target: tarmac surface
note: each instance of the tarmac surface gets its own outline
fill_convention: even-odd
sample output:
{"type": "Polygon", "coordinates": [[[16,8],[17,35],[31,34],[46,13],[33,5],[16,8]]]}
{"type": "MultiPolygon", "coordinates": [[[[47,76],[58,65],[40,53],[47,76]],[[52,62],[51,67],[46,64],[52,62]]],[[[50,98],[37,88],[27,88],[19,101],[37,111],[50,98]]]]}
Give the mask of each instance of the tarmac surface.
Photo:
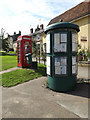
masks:
{"type": "MultiPolygon", "coordinates": [[[[83,83],[81,84],[77,84],[77,89],[73,91],[65,93],[57,92],[53,91],[49,89],[44,87],[45,82],[47,79],[47,77],[40,77],[40,78],[32,80],[28,82],[18,85],[14,87],[7,88],[3,87],[0,86],[0,96],[2,96],[2,99],[0,99],[0,108],[3,108],[1,109],[0,110],[0,117],[7,118],[88,118],[89,112],[90,112],[89,107],[90,98],[88,102],[88,93],[89,89],[87,84],[83,83]]],[[[79,65],[78,70],[78,78],[90,79],[90,67],[80,67],[79,65]]],[[[18,69],[16,66],[15,68],[9,69],[10,70],[0,72],[0,74],[2,74],[14,70],[18,69]]]]}
{"type": "Polygon", "coordinates": [[[66,93],[56,92],[44,87],[45,82],[47,79],[47,77],[40,77],[40,78],[32,80],[28,82],[18,85],[14,87],[6,88],[2,87],[2,117],[5,118],[88,118],[88,89],[87,84],[77,84],[77,89],[74,91],[68,92],[66,93]]]}

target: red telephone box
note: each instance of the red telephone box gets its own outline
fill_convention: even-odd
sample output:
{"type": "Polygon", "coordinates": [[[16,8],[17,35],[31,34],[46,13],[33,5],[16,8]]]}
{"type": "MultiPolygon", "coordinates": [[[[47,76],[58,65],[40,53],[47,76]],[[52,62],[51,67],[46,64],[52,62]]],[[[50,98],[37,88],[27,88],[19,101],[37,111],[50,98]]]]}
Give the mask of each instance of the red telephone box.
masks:
{"type": "Polygon", "coordinates": [[[18,66],[21,67],[28,67],[32,65],[32,38],[29,36],[25,35],[23,36],[19,36],[17,39],[17,58],[18,66]]]}

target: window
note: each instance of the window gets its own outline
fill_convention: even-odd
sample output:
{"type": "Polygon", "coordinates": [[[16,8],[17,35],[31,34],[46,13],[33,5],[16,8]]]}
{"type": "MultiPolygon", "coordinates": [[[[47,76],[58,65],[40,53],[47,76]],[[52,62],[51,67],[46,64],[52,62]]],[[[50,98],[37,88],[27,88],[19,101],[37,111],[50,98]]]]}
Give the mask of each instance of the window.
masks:
{"type": "Polygon", "coordinates": [[[20,42],[18,42],[18,63],[20,63],[20,42]]]}
{"type": "Polygon", "coordinates": [[[29,42],[25,42],[25,54],[31,53],[30,52],[30,46],[29,42]]]}

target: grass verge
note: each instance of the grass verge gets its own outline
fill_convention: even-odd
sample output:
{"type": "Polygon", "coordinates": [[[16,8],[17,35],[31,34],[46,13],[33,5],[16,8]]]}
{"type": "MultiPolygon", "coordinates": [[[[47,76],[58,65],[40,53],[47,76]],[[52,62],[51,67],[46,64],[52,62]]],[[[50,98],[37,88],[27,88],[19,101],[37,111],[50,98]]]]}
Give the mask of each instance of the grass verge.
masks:
{"type": "MultiPolygon", "coordinates": [[[[42,64],[38,64],[38,69],[37,70],[33,69],[21,69],[6,73],[2,74],[2,86],[4,87],[8,87],[15,86],[15,85],[23,83],[34,79],[35,78],[42,77],[40,76],[45,76],[46,74],[46,66],[42,64]]],[[[0,82],[1,84],[1,80],[0,82]]]]}
{"type": "Polygon", "coordinates": [[[16,67],[17,65],[17,56],[7,55],[9,54],[3,51],[0,51],[0,61],[2,65],[2,68],[0,68],[0,71],[6,70],[10,68],[16,67]]]}
{"type": "Polygon", "coordinates": [[[12,68],[17,66],[17,56],[1,56],[0,57],[2,57],[2,71],[5,70],[12,68]]]}

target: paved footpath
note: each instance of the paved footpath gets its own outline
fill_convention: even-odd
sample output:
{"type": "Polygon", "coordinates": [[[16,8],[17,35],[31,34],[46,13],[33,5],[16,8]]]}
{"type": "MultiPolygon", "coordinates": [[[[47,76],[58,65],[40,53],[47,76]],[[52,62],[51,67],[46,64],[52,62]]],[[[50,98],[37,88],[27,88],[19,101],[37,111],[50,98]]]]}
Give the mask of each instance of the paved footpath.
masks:
{"type": "Polygon", "coordinates": [[[0,74],[1,74],[13,71],[18,69],[22,69],[23,68],[15,67],[13,68],[11,68],[7,70],[1,71],[0,70],[0,74]]]}
{"type": "MultiPolygon", "coordinates": [[[[88,118],[88,88],[87,84],[77,84],[77,89],[74,91],[65,93],[55,92],[49,89],[46,89],[44,86],[45,80],[47,80],[47,77],[40,77],[42,78],[35,79],[25,83],[15,86],[16,87],[6,88],[2,87],[2,114],[3,118],[88,118]]],[[[90,68],[82,67],[78,67],[78,72],[79,78],[88,78],[89,75],[88,75],[90,68]]],[[[21,68],[16,67],[5,71],[0,72],[0,74],[1,74],[15,70],[21,68]]]]}
{"type": "Polygon", "coordinates": [[[47,79],[47,77],[40,77],[40,78],[32,80],[28,82],[15,86],[16,87],[4,88],[2,86],[2,114],[3,118],[87,118],[88,116],[88,91],[87,86],[79,85],[75,91],[69,92],[67,93],[55,92],[47,88],[45,88],[44,84],[47,79]]]}

